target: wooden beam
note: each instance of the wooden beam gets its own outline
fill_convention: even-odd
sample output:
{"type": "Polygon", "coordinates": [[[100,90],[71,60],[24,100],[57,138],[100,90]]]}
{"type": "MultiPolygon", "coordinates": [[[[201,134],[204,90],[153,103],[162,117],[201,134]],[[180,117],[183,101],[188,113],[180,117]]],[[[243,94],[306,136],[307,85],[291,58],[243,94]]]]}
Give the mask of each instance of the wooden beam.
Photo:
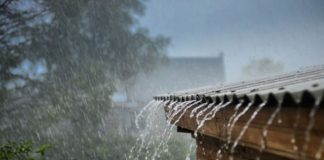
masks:
{"type": "Polygon", "coordinates": [[[287,160],[287,158],[281,157],[271,154],[266,153],[260,154],[259,151],[251,148],[247,147],[238,146],[235,153],[231,154],[229,153],[228,149],[224,148],[222,148],[225,142],[213,137],[204,135],[202,134],[198,134],[196,143],[197,147],[196,152],[196,159],[199,160],[216,160],[214,159],[223,160],[233,159],[238,160],[244,160],[253,159],[253,157],[260,157],[260,159],[265,160],[287,160]]]}
{"type": "MultiPolygon", "coordinates": [[[[283,106],[281,110],[274,120],[272,124],[267,127],[267,136],[263,138],[262,133],[270,117],[278,106],[266,106],[261,110],[251,122],[246,131],[239,142],[239,146],[245,146],[256,150],[260,150],[262,139],[264,139],[266,143],[266,147],[263,152],[266,154],[270,154],[287,158],[297,159],[301,159],[303,155],[308,159],[314,159],[323,139],[324,131],[324,113],[323,106],[321,106],[314,116],[314,125],[309,132],[309,136],[310,138],[306,149],[302,149],[305,147],[306,131],[310,121],[309,113],[312,107],[302,106],[299,107],[283,106]]],[[[228,135],[229,128],[227,126],[229,120],[235,112],[235,106],[231,105],[224,108],[215,114],[215,117],[205,123],[199,131],[200,134],[214,138],[226,142],[228,135]]],[[[231,145],[238,137],[246,123],[257,108],[259,106],[253,106],[241,117],[238,120],[233,127],[230,140],[231,145]]],[[[191,118],[190,115],[192,109],[188,109],[181,118],[177,115],[173,120],[173,124],[176,119],[180,118],[178,122],[175,125],[193,132],[197,129],[196,117],[191,118]]],[[[173,111],[166,106],[165,110],[167,114],[173,111]]],[[[239,114],[245,108],[242,106],[238,112],[239,114]]],[[[204,117],[209,111],[206,111],[200,118],[204,117]]]]}

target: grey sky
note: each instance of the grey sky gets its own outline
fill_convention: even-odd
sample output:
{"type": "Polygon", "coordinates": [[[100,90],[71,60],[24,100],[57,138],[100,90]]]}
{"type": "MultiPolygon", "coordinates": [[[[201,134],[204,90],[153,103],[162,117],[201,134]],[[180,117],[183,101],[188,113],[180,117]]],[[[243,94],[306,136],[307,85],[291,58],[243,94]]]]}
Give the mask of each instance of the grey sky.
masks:
{"type": "Polygon", "coordinates": [[[304,66],[324,64],[324,1],[320,0],[224,0],[151,0],[147,2],[146,15],[140,19],[141,25],[149,28],[152,35],[162,34],[168,36],[172,39],[172,45],[169,52],[169,56],[210,56],[217,55],[219,51],[225,52],[225,66],[228,81],[236,80],[240,78],[241,67],[249,62],[250,60],[265,57],[270,57],[285,64],[285,70],[288,71],[304,66]]]}

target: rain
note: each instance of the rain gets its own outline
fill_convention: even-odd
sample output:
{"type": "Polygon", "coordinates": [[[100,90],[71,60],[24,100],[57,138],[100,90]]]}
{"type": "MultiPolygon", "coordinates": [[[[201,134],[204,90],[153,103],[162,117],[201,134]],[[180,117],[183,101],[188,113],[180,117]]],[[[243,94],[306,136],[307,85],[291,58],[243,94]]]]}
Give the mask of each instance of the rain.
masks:
{"type": "Polygon", "coordinates": [[[324,42],[324,2],[319,0],[270,0],[266,1],[200,0],[97,0],[93,1],[83,0],[0,0],[0,160],[30,159],[105,160],[172,160],[219,159],[268,159],[282,157],[290,159],[323,159],[324,145],[324,136],[321,116],[323,112],[324,42]],[[287,141],[277,148],[270,139],[279,133],[285,135],[287,141]]]}

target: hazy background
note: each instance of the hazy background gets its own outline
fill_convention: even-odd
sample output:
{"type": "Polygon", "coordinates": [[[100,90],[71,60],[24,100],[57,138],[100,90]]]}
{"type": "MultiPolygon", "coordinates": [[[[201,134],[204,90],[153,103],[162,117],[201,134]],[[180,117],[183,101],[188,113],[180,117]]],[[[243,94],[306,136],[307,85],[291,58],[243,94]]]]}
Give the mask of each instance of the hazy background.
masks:
{"type": "Polygon", "coordinates": [[[320,0],[277,0],[263,1],[255,0],[245,1],[223,0],[151,0],[147,2],[146,15],[140,19],[140,23],[150,29],[152,35],[162,34],[171,37],[172,41],[169,51],[169,55],[173,57],[184,56],[216,56],[218,52],[223,51],[225,56],[225,67],[226,79],[229,81],[238,81],[242,77],[241,68],[252,60],[267,57],[284,64],[284,71],[290,71],[295,70],[303,66],[323,64],[324,54],[324,2],[320,0]]]}
{"type": "Polygon", "coordinates": [[[238,1],[230,0],[51,0],[0,0],[0,160],[8,148],[11,155],[17,158],[54,159],[85,160],[89,159],[100,160],[141,159],[152,159],[154,151],[158,160],[182,160],[188,158],[194,159],[194,143],[190,135],[178,133],[168,128],[162,106],[156,110],[157,103],[143,110],[144,106],[156,95],[184,89],[221,84],[230,82],[255,79],[266,76],[288,72],[302,67],[323,64],[324,54],[324,0],[269,0],[265,1],[253,0],[238,1]],[[28,148],[27,152],[11,152],[18,148],[28,148]]]}

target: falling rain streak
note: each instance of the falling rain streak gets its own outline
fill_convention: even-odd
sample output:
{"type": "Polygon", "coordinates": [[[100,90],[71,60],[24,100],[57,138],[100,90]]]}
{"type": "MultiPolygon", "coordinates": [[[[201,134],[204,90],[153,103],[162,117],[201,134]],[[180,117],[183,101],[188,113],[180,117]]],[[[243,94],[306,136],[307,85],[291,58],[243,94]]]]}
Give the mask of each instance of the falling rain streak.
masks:
{"type": "Polygon", "coordinates": [[[197,136],[199,129],[201,129],[206,121],[213,119],[218,111],[223,108],[227,106],[231,103],[232,103],[230,100],[228,103],[227,101],[224,105],[222,102],[220,103],[216,106],[209,112],[205,115],[205,116],[200,122],[199,124],[198,122],[198,126],[197,128],[194,132],[194,136],[197,137],[197,136]]]}
{"type": "MultiPolygon", "coordinates": [[[[137,142],[132,148],[127,158],[128,160],[149,159],[153,160],[162,158],[160,154],[168,152],[168,143],[174,132],[173,131],[175,125],[171,125],[177,123],[186,112],[189,109],[197,104],[199,104],[194,101],[188,101],[184,102],[174,101],[158,101],[154,102],[151,102],[142,109],[136,117],[136,125],[141,121],[147,124],[142,128],[142,132],[137,140],[137,142]],[[167,124],[163,128],[162,133],[157,133],[156,129],[158,125],[153,122],[157,123],[157,115],[161,113],[161,110],[165,105],[169,111],[167,115],[166,114],[167,120],[167,124]],[[147,113],[146,118],[140,119],[146,113],[147,113]]],[[[191,152],[192,148],[192,143],[188,150],[186,157],[190,157],[191,152]]]]}
{"type": "MultiPolygon", "coordinates": [[[[161,152],[165,152],[168,151],[168,146],[167,144],[173,132],[174,125],[172,124],[177,124],[182,117],[187,113],[190,118],[196,118],[197,127],[194,132],[194,136],[197,137],[198,132],[204,125],[206,121],[212,120],[215,116],[221,109],[226,107],[233,103],[232,101],[215,103],[217,102],[207,103],[202,103],[202,101],[188,101],[184,102],[174,101],[161,102],[151,102],[142,109],[136,117],[136,123],[138,128],[139,119],[143,116],[144,111],[149,113],[145,121],[149,122],[153,122],[154,117],[159,107],[164,107],[160,104],[167,106],[168,111],[166,116],[167,118],[167,125],[160,136],[152,134],[154,131],[154,123],[147,123],[143,132],[135,146],[134,145],[127,159],[139,159],[139,155],[143,152],[143,148],[147,151],[157,138],[160,140],[155,148],[153,154],[150,158],[150,153],[146,152],[146,156],[145,159],[156,159],[160,157],[161,152]],[[200,120],[197,119],[202,116],[204,117],[200,120]],[[191,110],[191,112],[186,112],[191,110]]],[[[240,117],[244,115],[254,103],[250,102],[240,113],[239,111],[244,101],[240,101],[234,108],[235,112],[233,114],[230,118],[226,126],[227,130],[227,143],[224,143],[224,145],[230,143],[231,136],[233,128],[240,117]]],[[[231,152],[233,152],[240,139],[251,122],[255,118],[257,114],[263,107],[266,103],[264,102],[257,108],[243,128],[241,132],[239,137],[235,141],[233,146],[232,144],[231,152]]],[[[221,157],[221,153],[220,149],[217,155],[221,157]]],[[[190,144],[190,151],[192,148],[194,144],[190,144]]],[[[189,154],[186,156],[189,157],[189,154]]]]}
{"type": "Polygon", "coordinates": [[[279,99],[278,102],[277,107],[271,115],[266,124],[263,128],[262,131],[261,136],[262,134],[261,143],[260,141],[261,145],[260,152],[261,154],[266,148],[266,139],[268,132],[268,128],[273,122],[273,121],[280,111],[282,107],[282,99],[279,99]]]}
{"type": "MultiPolygon", "coordinates": [[[[324,139],[322,135],[314,135],[313,130],[318,128],[317,122],[319,117],[315,117],[320,110],[322,102],[323,95],[322,91],[310,94],[305,91],[300,92],[293,95],[286,91],[282,92],[285,87],[279,87],[280,93],[273,93],[259,94],[254,92],[258,90],[249,90],[249,94],[226,95],[219,95],[215,97],[208,97],[205,95],[219,91],[205,90],[200,90],[195,93],[181,97],[170,95],[167,97],[154,97],[155,101],[151,101],[140,111],[135,120],[136,127],[141,129],[141,133],[130,153],[127,159],[147,159],[158,160],[162,158],[164,153],[168,153],[172,151],[169,144],[171,137],[175,136],[174,132],[175,126],[181,132],[189,132],[196,139],[197,153],[199,152],[200,156],[213,153],[214,159],[221,159],[225,157],[232,159],[244,148],[253,150],[254,158],[260,159],[277,149],[274,145],[273,140],[277,143],[285,143],[286,147],[289,152],[294,152],[292,157],[305,159],[312,155],[316,159],[322,159],[322,154],[324,151],[324,139]],[[165,112],[166,124],[157,132],[157,114],[165,112]],[[218,145],[212,150],[204,147],[209,145],[209,138],[218,145]],[[284,130],[283,136],[287,136],[291,139],[281,141],[278,136],[280,136],[282,127],[284,130]],[[306,109],[305,105],[314,105],[306,109]],[[316,150],[314,146],[308,147],[316,143],[316,150]],[[307,124],[303,121],[308,118],[307,124]],[[296,108],[289,106],[294,104],[296,108]],[[287,124],[293,120],[293,124],[287,124]],[[303,143],[300,142],[303,137],[304,139],[303,143]],[[251,139],[254,134],[255,138],[251,139]],[[275,120],[277,124],[273,124],[275,120]],[[312,148],[312,152],[308,151],[312,148]]],[[[317,78],[323,78],[314,73],[321,71],[315,68],[309,72],[304,71],[297,74],[290,74],[278,77],[272,86],[281,86],[280,81],[290,84],[287,80],[292,76],[295,78],[293,82],[298,83],[311,79],[310,76],[319,76],[317,78]]],[[[185,159],[188,160],[191,151],[194,147],[194,143],[188,143],[187,148],[188,153],[185,159]]],[[[260,85],[264,82],[255,81],[244,85],[252,87],[254,83],[260,85]]],[[[318,87],[318,83],[310,85],[314,88],[318,87]]],[[[232,87],[238,87],[235,85],[229,85],[229,90],[232,87]]],[[[265,90],[269,89],[266,85],[265,90]]]]}
{"type": "Polygon", "coordinates": [[[310,134],[310,132],[313,127],[315,122],[314,123],[315,119],[315,115],[317,111],[319,108],[322,98],[322,94],[319,95],[315,97],[315,101],[314,105],[309,114],[309,122],[307,127],[305,131],[305,140],[302,150],[303,148],[302,153],[302,158],[306,159],[306,153],[308,149],[309,145],[310,137],[311,139],[310,134]]]}
{"type": "MultiPolygon", "coordinates": [[[[261,103],[258,107],[253,113],[250,118],[246,123],[240,133],[236,140],[235,140],[233,145],[231,149],[231,153],[233,153],[235,149],[235,148],[238,144],[238,143],[244,134],[245,132],[248,128],[250,124],[255,118],[259,112],[266,104],[266,102],[262,102],[264,103],[261,103]]],[[[248,108],[250,108],[253,104],[253,102],[250,102],[247,107],[248,108]]]]}

